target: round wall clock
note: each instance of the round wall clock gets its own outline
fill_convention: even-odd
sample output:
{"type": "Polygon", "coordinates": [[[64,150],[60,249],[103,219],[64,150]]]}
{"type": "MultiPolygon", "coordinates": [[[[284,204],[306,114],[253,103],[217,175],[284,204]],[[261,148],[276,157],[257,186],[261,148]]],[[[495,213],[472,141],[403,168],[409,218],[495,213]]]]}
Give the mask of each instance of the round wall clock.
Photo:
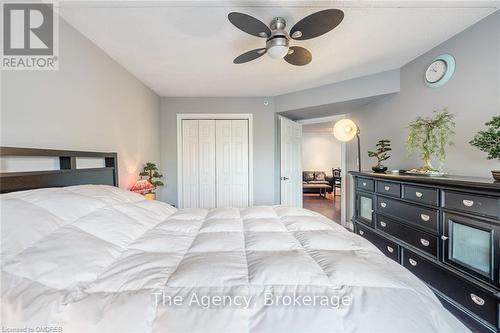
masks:
{"type": "Polygon", "coordinates": [[[424,77],[425,82],[429,87],[436,88],[442,86],[450,80],[454,73],[456,64],[453,56],[449,54],[444,54],[435,58],[427,68],[424,77]]]}

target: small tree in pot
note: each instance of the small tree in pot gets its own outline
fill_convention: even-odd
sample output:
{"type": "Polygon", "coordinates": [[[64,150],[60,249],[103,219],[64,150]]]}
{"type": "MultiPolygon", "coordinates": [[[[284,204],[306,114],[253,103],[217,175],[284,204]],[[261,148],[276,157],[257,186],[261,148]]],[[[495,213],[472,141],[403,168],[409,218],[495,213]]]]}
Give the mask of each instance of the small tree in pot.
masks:
{"type": "Polygon", "coordinates": [[[377,158],[377,165],[371,168],[375,172],[385,172],[387,169],[387,167],[383,165],[382,166],[382,162],[390,158],[390,157],[391,156],[387,155],[387,152],[392,150],[390,147],[390,140],[385,139],[379,140],[376,146],[377,147],[375,151],[368,151],[368,156],[377,158]]]}
{"type": "Polygon", "coordinates": [[[163,175],[159,173],[158,167],[154,163],[148,162],[147,162],[143,169],[143,170],[139,175],[142,177],[147,177],[149,182],[154,186],[154,191],[152,192],[156,191],[157,187],[162,186],[165,184],[159,179],[163,178],[163,175]]]}
{"type": "MultiPolygon", "coordinates": [[[[481,131],[476,134],[473,139],[469,143],[480,150],[487,153],[487,159],[496,159],[500,162],[500,116],[495,116],[488,122],[484,124],[487,126],[486,130],[481,131]]],[[[500,181],[500,170],[493,170],[492,173],[495,180],[500,181]]]]}
{"type": "Polygon", "coordinates": [[[410,152],[418,151],[423,159],[424,165],[420,168],[411,170],[410,173],[415,173],[433,175],[441,174],[440,168],[438,169],[434,168],[431,163],[431,157],[436,156],[442,165],[446,156],[445,151],[446,145],[454,145],[450,138],[454,133],[453,129],[455,125],[454,120],[454,116],[445,108],[440,111],[434,111],[435,116],[431,118],[418,117],[408,125],[409,132],[406,144],[410,152]]]}

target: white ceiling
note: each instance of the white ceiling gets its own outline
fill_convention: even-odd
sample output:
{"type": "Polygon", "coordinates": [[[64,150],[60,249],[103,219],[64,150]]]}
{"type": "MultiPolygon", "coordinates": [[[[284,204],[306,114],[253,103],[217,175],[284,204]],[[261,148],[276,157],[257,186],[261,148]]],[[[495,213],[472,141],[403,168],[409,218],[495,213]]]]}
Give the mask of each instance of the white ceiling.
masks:
{"type": "Polygon", "coordinates": [[[368,1],[348,0],[344,1],[269,1],[265,2],[211,1],[188,2],[176,1],[139,2],[135,1],[115,2],[90,1],[82,2],[61,2],[60,15],[158,94],[162,96],[273,96],[362,76],[400,67],[491,13],[500,7],[500,1],[368,1]],[[275,16],[283,16],[287,21],[287,27],[291,28],[295,22],[314,12],[330,7],[341,8],[346,14],[341,25],[328,34],[311,40],[291,43],[309,48],[313,55],[312,63],[303,67],[295,67],[281,60],[273,60],[266,55],[250,63],[235,66],[231,61],[242,52],[264,46],[265,40],[244,33],[233,26],[227,19],[227,14],[232,11],[239,11],[256,17],[267,23],[275,16]]]}

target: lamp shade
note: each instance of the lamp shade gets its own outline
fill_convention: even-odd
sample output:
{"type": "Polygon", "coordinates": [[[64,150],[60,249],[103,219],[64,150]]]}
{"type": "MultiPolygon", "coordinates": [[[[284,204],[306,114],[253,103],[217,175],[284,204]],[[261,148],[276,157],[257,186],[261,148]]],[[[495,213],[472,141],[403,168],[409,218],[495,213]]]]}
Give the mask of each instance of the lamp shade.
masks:
{"type": "Polygon", "coordinates": [[[145,194],[151,192],[154,188],[154,187],[148,180],[144,179],[140,179],[134,184],[130,190],[136,193],[145,194]]]}
{"type": "Polygon", "coordinates": [[[333,133],[336,139],[340,141],[345,142],[352,140],[356,135],[358,132],[358,128],[357,126],[352,120],[348,119],[341,119],[335,123],[333,130],[333,133]]]}

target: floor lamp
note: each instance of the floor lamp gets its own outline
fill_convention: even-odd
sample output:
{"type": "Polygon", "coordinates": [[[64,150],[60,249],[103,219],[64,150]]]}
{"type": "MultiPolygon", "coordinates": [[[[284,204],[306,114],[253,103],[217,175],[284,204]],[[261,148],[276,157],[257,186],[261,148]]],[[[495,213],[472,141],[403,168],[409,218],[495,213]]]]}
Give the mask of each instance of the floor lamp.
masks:
{"type": "Polygon", "coordinates": [[[360,138],[359,136],[360,132],[359,128],[352,120],[348,119],[341,119],[334,124],[333,133],[336,139],[342,142],[346,142],[350,141],[355,137],[357,137],[358,163],[358,171],[361,172],[361,165],[360,142],[360,138]]]}

